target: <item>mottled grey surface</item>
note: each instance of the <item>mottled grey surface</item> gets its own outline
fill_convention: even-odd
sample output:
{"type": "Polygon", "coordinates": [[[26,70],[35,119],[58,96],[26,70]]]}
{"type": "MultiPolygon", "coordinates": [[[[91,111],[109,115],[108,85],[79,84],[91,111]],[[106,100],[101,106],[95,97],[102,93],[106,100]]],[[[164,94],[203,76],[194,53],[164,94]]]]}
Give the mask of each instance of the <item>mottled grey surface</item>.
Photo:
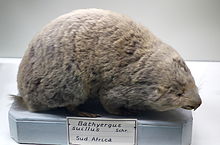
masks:
{"type": "Polygon", "coordinates": [[[73,109],[90,98],[98,98],[107,112],[114,114],[123,114],[124,110],[143,110],[152,109],[160,111],[164,111],[181,107],[188,109],[195,109],[200,105],[201,101],[193,78],[190,71],[179,54],[170,46],[162,42],[149,31],[141,25],[137,24],[128,17],[110,11],[97,9],[86,9],[72,12],[59,17],[48,24],[32,39],[20,65],[18,75],[18,88],[21,96],[28,107],[29,110],[34,111],[46,110],[51,108],[62,107],[67,107],[73,109]]]}

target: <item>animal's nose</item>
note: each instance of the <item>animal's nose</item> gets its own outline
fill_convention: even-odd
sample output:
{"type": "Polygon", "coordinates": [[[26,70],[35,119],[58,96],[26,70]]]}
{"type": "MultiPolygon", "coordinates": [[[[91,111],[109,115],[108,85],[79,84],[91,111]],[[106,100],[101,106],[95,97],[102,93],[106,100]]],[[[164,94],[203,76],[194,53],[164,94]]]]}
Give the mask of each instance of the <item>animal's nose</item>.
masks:
{"type": "Polygon", "coordinates": [[[195,98],[195,99],[193,103],[193,109],[196,110],[202,103],[202,101],[199,95],[195,98]]]}
{"type": "Polygon", "coordinates": [[[194,97],[191,101],[186,104],[188,105],[184,105],[182,108],[189,110],[193,110],[192,109],[196,110],[202,103],[202,101],[199,95],[198,95],[194,97]]]}

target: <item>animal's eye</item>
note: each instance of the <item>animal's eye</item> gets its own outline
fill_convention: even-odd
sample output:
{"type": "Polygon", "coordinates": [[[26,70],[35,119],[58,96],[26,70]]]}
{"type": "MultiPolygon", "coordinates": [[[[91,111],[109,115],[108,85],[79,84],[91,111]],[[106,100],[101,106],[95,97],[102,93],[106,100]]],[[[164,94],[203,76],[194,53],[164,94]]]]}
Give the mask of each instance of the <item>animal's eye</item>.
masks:
{"type": "Polygon", "coordinates": [[[177,96],[182,96],[182,93],[178,93],[177,96]]]}
{"type": "Polygon", "coordinates": [[[182,92],[180,93],[175,94],[180,97],[184,95],[183,94],[182,92]]]}

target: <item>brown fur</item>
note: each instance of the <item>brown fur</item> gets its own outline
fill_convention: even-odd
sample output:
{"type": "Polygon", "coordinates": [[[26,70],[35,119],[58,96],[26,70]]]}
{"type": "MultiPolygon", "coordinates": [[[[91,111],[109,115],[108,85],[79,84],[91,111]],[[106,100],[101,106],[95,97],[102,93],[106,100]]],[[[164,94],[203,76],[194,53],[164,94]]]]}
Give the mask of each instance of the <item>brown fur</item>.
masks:
{"type": "Polygon", "coordinates": [[[195,83],[190,71],[179,54],[172,48],[158,39],[148,30],[125,16],[110,11],[98,9],[86,9],[82,10],[77,10],[59,17],[48,24],[32,39],[20,65],[18,75],[18,87],[20,94],[30,110],[35,111],[46,110],[51,108],[71,106],[73,109],[88,100],[88,98],[98,98],[106,110],[110,113],[117,114],[121,113],[121,108],[136,110],[141,110],[152,109],[162,111],[183,107],[187,109],[197,108],[201,103],[195,83]]]}

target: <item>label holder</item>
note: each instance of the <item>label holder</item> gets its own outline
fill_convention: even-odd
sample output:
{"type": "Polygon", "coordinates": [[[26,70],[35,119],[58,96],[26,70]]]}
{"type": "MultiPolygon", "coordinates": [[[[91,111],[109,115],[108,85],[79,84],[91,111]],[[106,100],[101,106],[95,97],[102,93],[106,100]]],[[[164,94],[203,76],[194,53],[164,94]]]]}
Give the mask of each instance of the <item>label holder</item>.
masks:
{"type": "MultiPolygon", "coordinates": [[[[92,142],[91,139],[85,138],[83,139],[87,141],[78,141],[82,143],[74,143],[70,140],[73,138],[73,134],[71,137],[71,134],[75,131],[77,136],[77,132],[81,132],[79,130],[81,129],[77,128],[79,129],[71,132],[71,127],[76,127],[78,126],[70,126],[72,125],[71,122],[74,121],[78,121],[78,125],[81,124],[80,126],[82,130],[84,126],[87,129],[82,131],[87,132],[91,132],[88,128],[89,123],[87,122],[94,122],[93,125],[97,125],[94,127],[98,128],[99,127],[106,129],[110,129],[106,132],[110,132],[111,131],[111,127],[107,125],[116,124],[121,125],[117,127],[121,129],[116,131],[119,131],[116,133],[120,133],[122,132],[124,134],[128,133],[133,134],[133,142],[129,144],[132,145],[137,145],[137,119],[128,119],[122,118],[124,119],[108,118],[96,118],[78,117],[66,117],[67,131],[67,144],[70,145],[79,145],[98,144],[104,144],[102,145],[109,144],[115,144],[115,141],[111,140],[113,142],[92,142]],[[134,127],[134,131],[132,131],[129,129],[124,129],[127,127],[125,126],[126,122],[131,122],[127,124],[129,124],[133,122],[134,127]],[[88,141],[89,139],[91,141],[88,141]],[[94,123],[97,122],[99,123],[94,123]]],[[[117,143],[117,144],[121,145],[118,143],[117,143]]],[[[121,143],[121,144],[125,145],[122,143],[121,143]]],[[[114,127],[116,128],[115,125],[114,127]]],[[[114,133],[113,131],[112,133],[114,133]]],[[[84,138],[80,138],[82,139],[84,138]]],[[[114,139],[114,136],[113,137],[114,139]]]]}

